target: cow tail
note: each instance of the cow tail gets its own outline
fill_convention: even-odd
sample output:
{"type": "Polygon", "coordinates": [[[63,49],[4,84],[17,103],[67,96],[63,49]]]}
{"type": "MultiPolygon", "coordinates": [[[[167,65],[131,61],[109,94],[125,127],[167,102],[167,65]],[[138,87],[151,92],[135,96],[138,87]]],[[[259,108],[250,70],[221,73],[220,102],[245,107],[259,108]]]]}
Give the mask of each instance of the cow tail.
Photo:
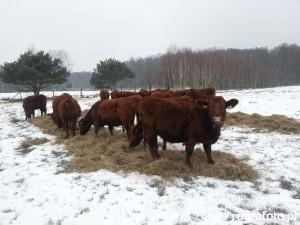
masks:
{"type": "Polygon", "coordinates": [[[133,148],[140,144],[144,136],[143,133],[144,133],[143,130],[142,122],[140,119],[137,124],[137,125],[134,126],[132,132],[132,138],[130,142],[129,147],[133,148]]]}

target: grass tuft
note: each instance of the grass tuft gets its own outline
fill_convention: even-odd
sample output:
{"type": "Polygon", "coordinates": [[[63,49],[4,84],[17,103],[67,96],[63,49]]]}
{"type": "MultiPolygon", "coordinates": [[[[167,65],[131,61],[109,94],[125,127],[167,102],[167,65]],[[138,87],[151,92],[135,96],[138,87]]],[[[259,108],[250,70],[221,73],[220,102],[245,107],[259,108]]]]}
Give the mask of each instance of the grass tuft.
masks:
{"type": "Polygon", "coordinates": [[[263,115],[255,114],[248,114],[240,112],[235,112],[237,113],[228,113],[226,119],[225,126],[246,126],[254,129],[254,131],[259,132],[277,132],[285,134],[300,134],[300,121],[298,120],[281,115],[261,116],[263,115]]]}
{"type": "Polygon", "coordinates": [[[20,153],[24,155],[32,151],[33,151],[33,146],[40,145],[45,143],[49,141],[47,138],[37,138],[31,139],[33,138],[27,138],[27,139],[23,141],[17,149],[20,153]]]}

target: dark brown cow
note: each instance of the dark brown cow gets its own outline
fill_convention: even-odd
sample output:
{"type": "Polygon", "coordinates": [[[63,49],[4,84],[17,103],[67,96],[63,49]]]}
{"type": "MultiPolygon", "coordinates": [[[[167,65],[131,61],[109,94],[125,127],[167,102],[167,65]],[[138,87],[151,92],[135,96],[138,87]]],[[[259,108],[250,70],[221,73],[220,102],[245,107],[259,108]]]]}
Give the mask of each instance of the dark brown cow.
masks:
{"type": "Polygon", "coordinates": [[[137,114],[137,112],[139,101],[143,98],[140,96],[131,96],[123,98],[119,98],[111,100],[99,101],[94,104],[88,112],[84,118],[79,121],[80,133],[82,135],[86,134],[93,124],[95,128],[95,134],[97,134],[99,130],[99,127],[106,125],[109,127],[109,130],[112,136],[113,134],[113,127],[122,125],[125,129],[129,139],[131,132],[131,128],[134,124],[134,119],[137,114]]]}
{"type": "Polygon", "coordinates": [[[132,96],[137,95],[139,94],[136,92],[127,91],[123,91],[113,90],[111,93],[111,99],[120,98],[132,96]]]}
{"type": "Polygon", "coordinates": [[[47,99],[46,96],[41,94],[42,95],[27,96],[29,97],[24,98],[23,103],[23,107],[25,114],[25,120],[29,119],[32,115],[34,118],[35,114],[35,110],[38,109],[41,111],[41,115],[46,115],[47,110],[46,107],[47,103],[47,99]]]}
{"type": "Polygon", "coordinates": [[[100,99],[101,101],[109,99],[109,97],[110,95],[108,90],[106,89],[102,89],[100,92],[100,99]]]}
{"type": "Polygon", "coordinates": [[[57,96],[53,99],[52,105],[53,113],[51,114],[49,114],[54,122],[54,123],[58,125],[57,126],[58,128],[62,128],[63,127],[63,123],[58,116],[58,108],[59,102],[63,100],[64,99],[73,99],[73,98],[70,94],[66,93],[61,94],[63,95],[57,96]]]}
{"type": "Polygon", "coordinates": [[[53,112],[53,113],[61,123],[63,127],[66,132],[66,136],[64,137],[68,138],[69,136],[69,129],[73,130],[72,131],[72,135],[75,136],[75,132],[77,123],[77,119],[80,117],[81,113],[81,109],[77,101],[72,98],[66,97],[64,97],[58,102],[56,112],[53,112]]]}
{"type": "Polygon", "coordinates": [[[147,143],[153,159],[157,159],[160,157],[157,150],[157,134],[165,140],[172,143],[178,143],[183,142],[186,146],[186,155],[185,162],[189,165],[191,165],[190,157],[194,149],[195,144],[202,143],[209,163],[214,163],[214,162],[211,156],[211,145],[217,141],[220,135],[220,130],[226,118],[226,108],[231,108],[238,104],[238,100],[234,99],[227,101],[225,101],[223,97],[212,97],[208,100],[198,100],[197,104],[186,101],[179,102],[173,99],[165,99],[152,97],[148,97],[140,101],[139,108],[140,119],[138,123],[133,129],[133,137],[130,142],[130,147],[138,146],[145,134],[147,143]]]}

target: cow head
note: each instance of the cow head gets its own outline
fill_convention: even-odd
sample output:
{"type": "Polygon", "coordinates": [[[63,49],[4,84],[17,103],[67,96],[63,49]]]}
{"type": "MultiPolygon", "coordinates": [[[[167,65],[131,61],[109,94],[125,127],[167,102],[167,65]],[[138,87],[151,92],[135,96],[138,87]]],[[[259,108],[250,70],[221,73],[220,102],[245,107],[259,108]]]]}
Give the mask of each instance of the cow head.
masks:
{"type": "Polygon", "coordinates": [[[80,135],[85,135],[87,133],[90,128],[92,124],[92,121],[89,115],[87,114],[86,116],[78,120],[79,129],[80,131],[80,135]]]}
{"type": "Polygon", "coordinates": [[[50,116],[54,123],[55,122],[56,124],[57,120],[57,115],[56,117],[54,113],[47,113],[47,116],[50,116]]]}
{"type": "Polygon", "coordinates": [[[227,107],[229,109],[234,107],[238,104],[238,100],[236,99],[232,99],[228,101],[225,101],[223,97],[219,96],[215,96],[217,97],[212,97],[208,99],[210,100],[198,100],[197,103],[199,105],[203,108],[207,108],[208,109],[208,113],[210,120],[212,123],[214,127],[222,127],[226,118],[226,111],[227,107]]]}

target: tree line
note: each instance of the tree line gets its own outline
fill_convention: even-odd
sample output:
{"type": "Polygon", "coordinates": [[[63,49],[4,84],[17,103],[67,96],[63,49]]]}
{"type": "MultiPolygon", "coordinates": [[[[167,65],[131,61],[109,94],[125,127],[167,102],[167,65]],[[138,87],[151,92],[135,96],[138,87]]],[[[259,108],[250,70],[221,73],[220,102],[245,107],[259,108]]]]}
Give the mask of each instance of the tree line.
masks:
{"type": "Polygon", "coordinates": [[[156,87],[160,87],[173,89],[189,87],[193,88],[210,87],[214,87],[218,89],[260,88],[267,87],[300,84],[300,46],[293,44],[282,44],[272,49],[264,48],[242,49],[215,49],[199,50],[195,51],[187,48],[179,49],[171,46],[165,54],[152,57],[133,59],[126,62],[129,67],[136,75],[133,81],[125,83],[129,86],[149,88],[156,87]]]}
{"type": "MultiPolygon", "coordinates": [[[[169,48],[165,54],[143,58],[131,59],[125,62],[121,62],[115,59],[107,59],[99,62],[93,70],[90,80],[91,85],[98,89],[105,88],[113,89],[118,88],[163,88],[172,89],[212,87],[219,89],[261,88],[266,87],[300,84],[300,46],[293,44],[282,44],[272,49],[264,48],[242,49],[219,49],[193,50],[186,48],[179,49],[174,46],[169,48]]],[[[34,94],[38,94],[40,90],[56,86],[66,82],[70,72],[66,62],[67,54],[59,52],[59,54],[52,55],[43,51],[34,52],[33,50],[29,50],[19,56],[16,61],[0,65],[0,86],[3,90],[3,86],[12,87],[6,84],[11,84],[19,91],[31,90],[34,94]]],[[[72,87],[72,83],[65,86],[72,87]]]]}

